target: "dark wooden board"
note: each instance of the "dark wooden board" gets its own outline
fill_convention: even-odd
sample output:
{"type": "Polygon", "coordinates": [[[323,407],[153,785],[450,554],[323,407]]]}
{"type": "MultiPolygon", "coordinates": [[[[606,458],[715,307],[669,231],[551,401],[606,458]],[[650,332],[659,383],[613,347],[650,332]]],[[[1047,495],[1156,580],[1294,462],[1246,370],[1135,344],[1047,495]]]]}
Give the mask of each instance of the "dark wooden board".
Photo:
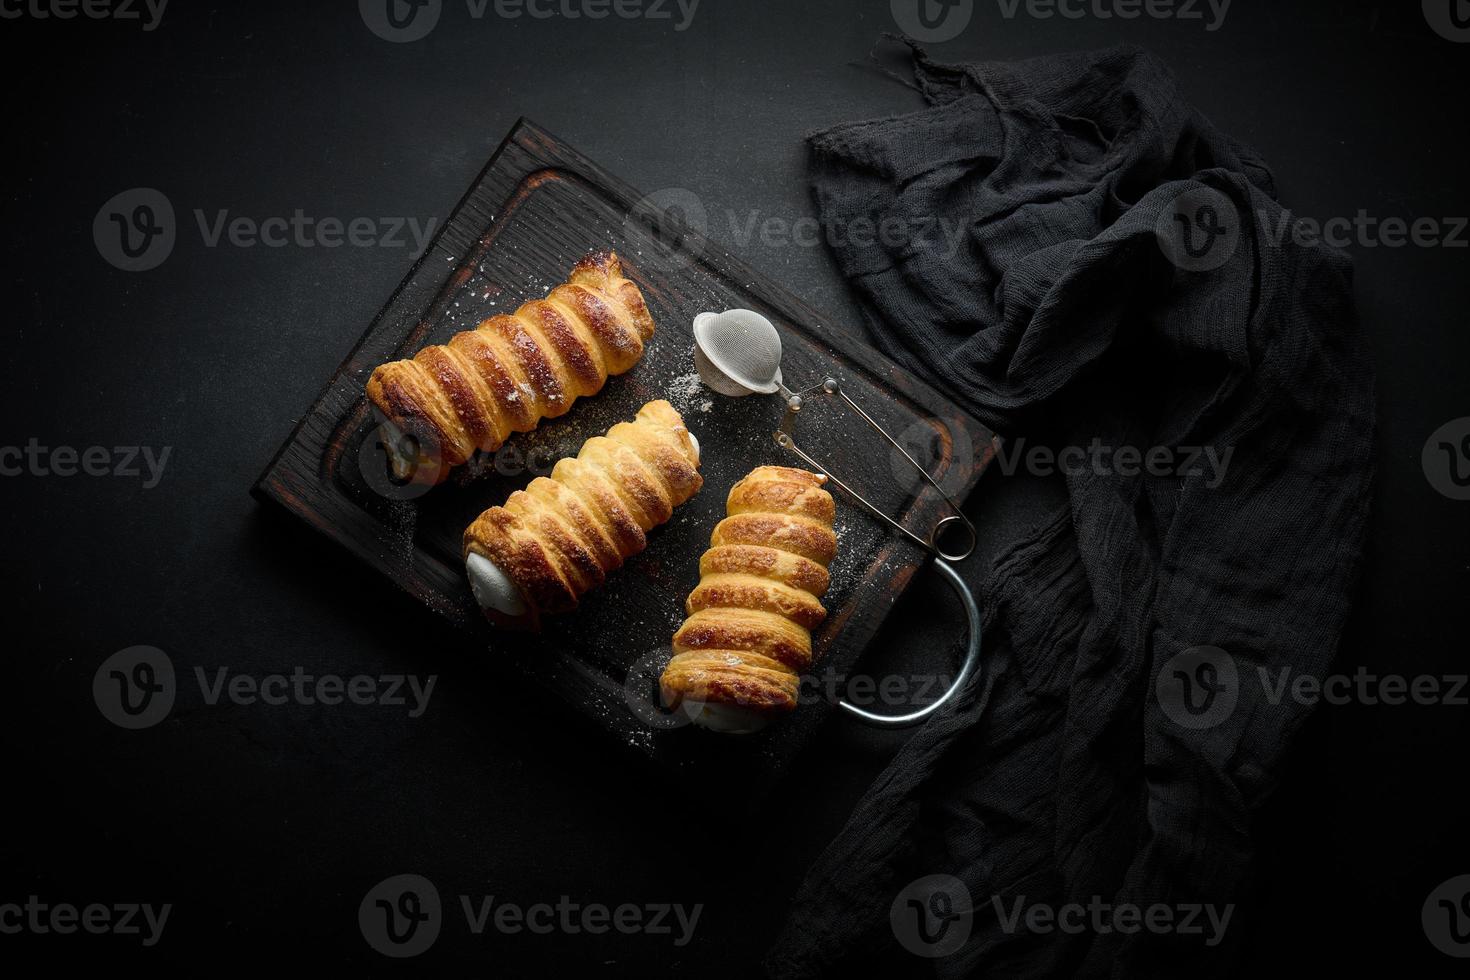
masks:
{"type": "MultiPolygon", "coordinates": [[[[831,329],[817,311],[722,253],[669,209],[657,207],[565,144],[523,118],[506,138],[424,256],[419,260],[252,489],[257,498],[277,502],[338,542],[465,632],[465,653],[504,658],[622,741],[679,770],[738,767],[753,785],[769,782],[830,711],[827,677],[847,675],[926,555],[837,494],[839,550],[826,603],[831,615],[813,637],[819,659],[799,710],[756,736],[721,737],[657,712],[654,685],[683,614],[683,600],[698,580],[697,566],[733,482],[760,463],[801,464],[772,440],[784,407],[776,396],[727,399],[698,384],[692,362],[692,318],[701,311],[743,307],[763,312],[782,332],[784,378],[796,389],[834,375],[870,414],[931,461],[931,470],[959,500],[969,492],[993,456],[993,435],[941,395],[876,352],[831,329]],[[495,459],[473,461],[449,483],[422,494],[388,485],[364,385],[373,368],[546,294],[584,253],[614,249],[643,292],[658,327],[641,363],[563,416],[513,438],[495,459]],[[649,547],[585,599],[576,613],[550,620],[540,636],[498,632],[479,616],[459,562],[462,530],[478,513],[524,485],[551,460],[568,455],[652,398],[669,398],[701,441],[704,489],[650,537],[649,547]]],[[[817,397],[803,414],[798,432],[801,446],[907,526],[926,530],[949,511],[938,494],[909,476],[876,434],[832,399],[817,397]]]]}

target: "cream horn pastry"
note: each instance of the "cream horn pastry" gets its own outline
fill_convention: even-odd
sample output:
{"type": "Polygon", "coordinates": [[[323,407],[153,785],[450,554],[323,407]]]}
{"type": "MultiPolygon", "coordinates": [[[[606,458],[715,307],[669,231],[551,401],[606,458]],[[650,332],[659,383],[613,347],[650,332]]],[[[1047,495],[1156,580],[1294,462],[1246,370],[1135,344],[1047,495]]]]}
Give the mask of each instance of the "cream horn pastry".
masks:
{"type": "Polygon", "coordinates": [[[665,707],[688,711],[696,725],[735,734],[753,732],[796,706],[801,674],[812,665],[811,631],[827,617],[820,599],[829,586],[828,566],[836,554],[835,501],[823,487],[827,477],[800,469],[761,465],[735,484],[727,495],[727,515],[713,530],[710,547],[700,559],[700,582],[686,600],[687,618],[673,637],[673,656],[659,682],[665,707]]]}
{"type": "Polygon", "coordinates": [[[577,398],[599,392],[609,376],[626,372],[639,361],[655,326],[638,286],[625,277],[616,254],[600,252],[582,259],[572,269],[567,282],[554,288],[546,298],[525,303],[512,315],[498,315],[454,336],[447,344],[426,347],[410,359],[385,363],[374,370],[366,386],[367,396],[382,415],[381,436],[397,478],[435,481],[479,451],[494,452],[512,433],[532,430],[541,419],[564,415],[577,398]]]}
{"type": "Polygon", "coordinates": [[[500,625],[536,629],[544,615],[571,612],[583,594],[603,583],[606,576],[647,546],[647,533],[670,519],[675,508],[700,490],[699,445],[676,410],[665,400],[647,402],[632,422],[617,423],[605,435],[586,439],[576,456],[558,460],[549,477],[536,478],[523,490],[512,493],[503,506],[488,508],[467,529],[462,543],[467,575],[477,601],[490,619],[500,625]]]}

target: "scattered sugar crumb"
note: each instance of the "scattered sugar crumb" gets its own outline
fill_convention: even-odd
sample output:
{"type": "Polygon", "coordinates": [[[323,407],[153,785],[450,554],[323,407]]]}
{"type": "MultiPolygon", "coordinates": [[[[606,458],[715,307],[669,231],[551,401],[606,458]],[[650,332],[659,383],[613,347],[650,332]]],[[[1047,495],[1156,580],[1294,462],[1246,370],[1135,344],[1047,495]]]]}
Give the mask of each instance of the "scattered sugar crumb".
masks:
{"type": "MultiPolygon", "coordinates": [[[[690,409],[696,396],[705,391],[702,380],[697,372],[691,372],[673,378],[664,385],[665,398],[681,413],[690,409]]],[[[709,411],[713,406],[712,400],[705,399],[700,402],[700,411],[709,411]]]]}

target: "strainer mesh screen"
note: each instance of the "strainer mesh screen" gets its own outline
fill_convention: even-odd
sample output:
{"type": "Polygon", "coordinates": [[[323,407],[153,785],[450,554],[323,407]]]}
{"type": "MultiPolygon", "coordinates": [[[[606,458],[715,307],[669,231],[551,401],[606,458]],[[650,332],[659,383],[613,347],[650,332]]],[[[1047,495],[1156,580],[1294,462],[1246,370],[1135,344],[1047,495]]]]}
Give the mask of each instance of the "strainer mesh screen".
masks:
{"type": "Polygon", "coordinates": [[[762,385],[770,383],[776,377],[781,355],[779,336],[773,331],[753,329],[742,323],[723,320],[711,324],[705,346],[706,352],[712,356],[726,373],[738,381],[762,385]]]}

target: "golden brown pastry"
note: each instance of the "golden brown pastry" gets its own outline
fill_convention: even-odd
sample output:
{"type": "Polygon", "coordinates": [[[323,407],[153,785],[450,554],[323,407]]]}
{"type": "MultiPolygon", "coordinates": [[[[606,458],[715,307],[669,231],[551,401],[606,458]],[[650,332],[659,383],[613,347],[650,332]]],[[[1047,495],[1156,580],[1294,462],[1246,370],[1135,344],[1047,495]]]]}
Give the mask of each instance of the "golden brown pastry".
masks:
{"type": "Polygon", "coordinates": [[[609,376],[625,372],[638,362],[655,327],[638,286],[624,277],[616,254],[600,251],[577,262],[566,283],[555,287],[545,299],[525,303],[512,315],[497,315],[453,337],[448,344],[426,347],[410,359],[383,364],[374,371],[366,386],[367,396],[387,420],[383,439],[398,478],[416,477],[433,482],[478,451],[496,451],[512,433],[532,430],[540,419],[564,415],[577,397],[599,392],[609,376]],[[421,450],[417,461],[406,454],[405,435],[421,450]]]}
{"type": "Polygon", "coordinates": [[[685,602],[688,617],[673,638],[674,656],[659,681],[663,700],[670,709],[684,706],[697,725],[728,732],[751,732],[796,706],[800,675],[812,665],[811,629],[823,622],[827,612],[819,600],[829,586],[828,566],[835,555],[834,500],[822,487],[828,478],[805,470],[762,465],[734,485],[727,499],[727,517],[717,525],[700,563],[700,582],[685,602]]]}
{"type": "Polygon", "coordinates": [[[466,568],[477,599],[489,618],[499,624],[537,629],[542,615],[568,612],[576,607],[580,597],[647,545],[646,533],[670,519],[675,507],[690,499],[701,487],[698,443],[685,427],[679,413],[665,400],[645,403],[634,421],[615,424],[605,435],[587,439],[576,456],[558,460],[549,478],[541,477],[510,496],[505,505],[489,508],[467,528],[463,541],[466,568]]]}

